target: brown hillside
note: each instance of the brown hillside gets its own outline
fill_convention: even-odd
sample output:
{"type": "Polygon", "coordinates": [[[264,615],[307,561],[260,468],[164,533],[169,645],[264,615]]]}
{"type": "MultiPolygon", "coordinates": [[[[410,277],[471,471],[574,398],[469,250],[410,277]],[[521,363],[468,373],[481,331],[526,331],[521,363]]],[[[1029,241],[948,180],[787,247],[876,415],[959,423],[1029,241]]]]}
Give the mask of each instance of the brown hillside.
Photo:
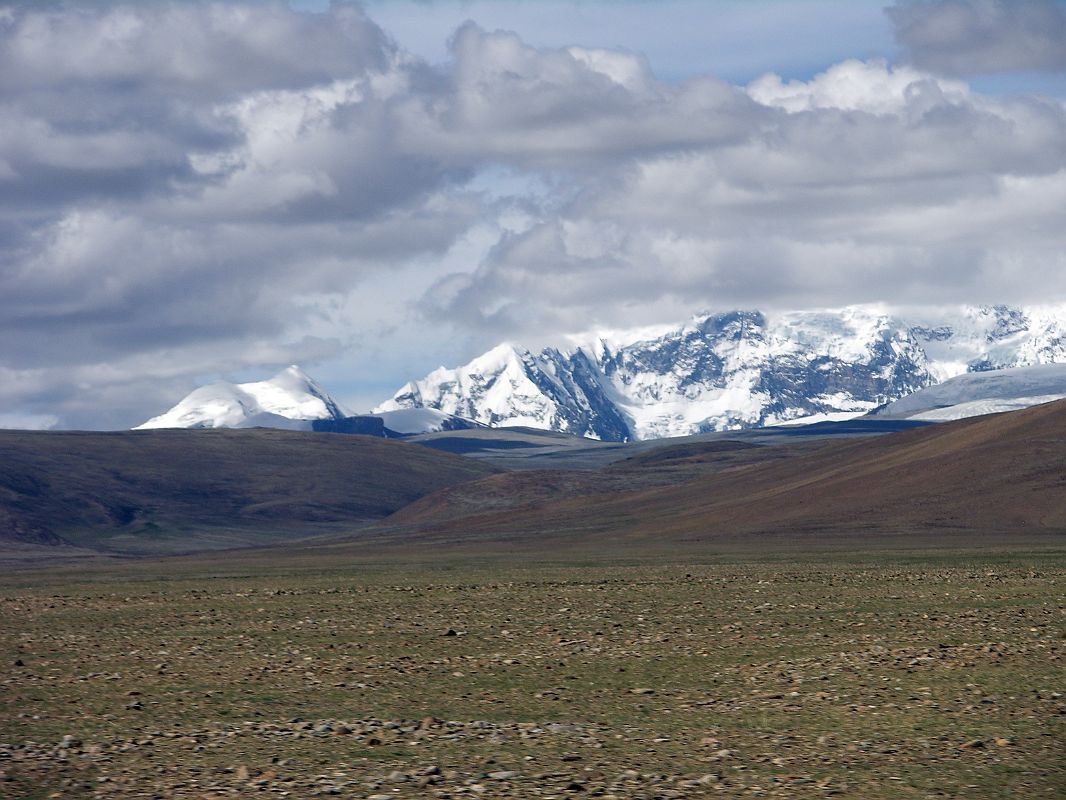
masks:
{"type": "Polygon", "coordinates": [[[1066,530],[1066,400],[1011,413],[971,419],[869,439],[831,442],[799,456],[737,465],[675,485],[618,491],[618,484],[600,483],[601,492],[583,482],[577,497],[564,486],[550,487],[538,474],[501,476],[462,486],[463,504],[476,513],[456,519],[453,492],[431,494],[417,503],[417,523],[426,537],[441,538],[550,536],[556,533],[610,534],[615,537],[696,539],[723,534],[792,531],[989,531],[1066,530]],[[526,500],[524,507],[493,512],[491,498],[505,487],[526,500]],[[512,486],[526,479],[535,485],[512,486]],[[487,502],[477,502],[479,489],[487,502]],[[434,519],[435,504],[441,515],[434,519]]]}

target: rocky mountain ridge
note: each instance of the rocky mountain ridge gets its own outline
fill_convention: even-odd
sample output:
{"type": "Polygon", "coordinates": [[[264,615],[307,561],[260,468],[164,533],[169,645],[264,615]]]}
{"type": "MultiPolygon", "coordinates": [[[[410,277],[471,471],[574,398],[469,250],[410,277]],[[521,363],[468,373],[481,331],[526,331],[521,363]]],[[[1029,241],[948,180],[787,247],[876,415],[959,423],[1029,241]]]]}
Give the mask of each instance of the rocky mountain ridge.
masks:
{"type": "Polygon", "coordinates": [[[835,310],[776,313],[741,311],[696,314],[683,325],[650,330],[597,332],[573,337],[569,347],[548,347],[537,352],[511,344],[502,344],[454,370],[442,367],[420,380],[409,382],[374,412],[426,407],[492,426],[524,425],[614,441],[657,438],[762,426],[844,412],[863,413],[959,374],[1066,361],[1066,306],[1016,307],[997,305],[940,309],[907,318],[882,306],[851,306],[835,310]]]}

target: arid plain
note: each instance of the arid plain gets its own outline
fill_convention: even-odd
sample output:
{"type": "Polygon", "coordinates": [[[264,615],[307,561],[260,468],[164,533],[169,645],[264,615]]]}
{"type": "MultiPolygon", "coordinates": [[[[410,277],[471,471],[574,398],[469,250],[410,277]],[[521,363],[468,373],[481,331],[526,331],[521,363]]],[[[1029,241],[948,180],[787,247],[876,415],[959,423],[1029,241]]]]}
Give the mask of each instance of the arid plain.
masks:
{"type": "Polygon", "coordinates": [[[916,798],[1061,797],[1066,788],[1066,707],[1062,637],[1064,569],[1060,553],[939,553],[857,558],[830,556],[757,561],[730,558],[687,564],[544,564],[520,568],[498,561],[351,565],[232,563],[206,571],[194,562],[7,578],[3,592],[1,795],[12,797],[548,797],[686,798],[725,796],[916,798]]]}
{"type": "Polygon", "coordinates": [[[1065,562],[1061,524],[1062,436],[1066,405],[1052,404],[1017,413],[870,437],[776,441],[711,439],[619,453],[579,452],[569,468],[543,469],[559,451],[514,470],[505,452],[476,459],[358,437],[261,431],[107,436],[124,458],[106,462],[90,435],[8,437],[4,446],[22,481],[4,497],[10,529],[0,600],[0,796],[35,798],[102,797],[618,798],[784,797],[927,798],[1061,797],[1066,790],[1065,562]],[[200,453],[211,467],[175,470],[157,455],[200,453]],[[218,510],[197,484],[221,476],[230,488],[218,510]],[[236,442],[276,459],[267,464],[229,457],[236,442]],[[344,467],[353,480],[316,479],[344,467]],[[314,509],[320,514],[314,527],[298,523],[314,509]],[[374,501],[359,498],[360,474],[374,501]],[[48,543],[48,533],[75,544],[48,543]]]}

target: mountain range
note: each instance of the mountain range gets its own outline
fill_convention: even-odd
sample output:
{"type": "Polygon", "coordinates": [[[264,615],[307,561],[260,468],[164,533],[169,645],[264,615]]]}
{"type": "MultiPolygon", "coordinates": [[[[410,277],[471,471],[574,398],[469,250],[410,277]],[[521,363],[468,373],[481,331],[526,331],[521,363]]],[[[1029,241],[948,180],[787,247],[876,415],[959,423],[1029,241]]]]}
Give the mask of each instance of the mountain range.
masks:
{"type": "Polygon", "coordinates": [[[1066,363],[1066,306],[1016,308],[1000,305],[941,310],[906,318],[876,306],[855,306],[829,311],[774,313],[747,311],[696,315],[680,326],[589,333],[569,338],[569,346],[533,350],[503,343],[459,368],[441,368],[407,385],[368,414],[354,414],[295,365],[267,380],[248,383],[216,383],[196,389],[168,411],[141,424],[138,429],[267,427],[324,432],[359,433],[397,438],[478,427],[524,426],[607,441],[626,442],[777,425],[829,421],[876,412],[897,418],[949,419],[1022,407],[1066,395],[1066,372],[1049,365],[1040,375],[1018,373],[1019,368],[1066,363]]]}
{"type": "Polygon", "coordinates": [[[907,318],[880,306],[852,306],[834,310],[779,313],[744,311],[698,314],[680,326],[591,333],[570,338],[566,347],[547,347],[537,352],[511,344],[502,344],[457,369],[439,368],[420,380],[410,382],[374,410],[377,414],[412,408],[429,408],[491,426],[522,425],[611,441],[650,439],[830,418],[844,413],[863,414],[957,375],[1033,365],[1066,362],[1066,306],[1018,307],[998,305],[942,309],[907,318]]]}

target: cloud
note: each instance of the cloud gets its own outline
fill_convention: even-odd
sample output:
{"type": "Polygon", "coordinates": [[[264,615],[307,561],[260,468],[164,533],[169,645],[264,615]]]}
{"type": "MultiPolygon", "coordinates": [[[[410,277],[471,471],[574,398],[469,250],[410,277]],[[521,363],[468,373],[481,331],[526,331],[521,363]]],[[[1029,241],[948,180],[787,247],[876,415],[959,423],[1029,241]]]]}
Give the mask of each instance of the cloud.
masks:
{"type": "Polygon", "coordinates": [[[895,28],[896,38],[914,64],[920,68],[951,75],[973,75],[1014,71],[1060,71],[1066,69],[1066,8],[1053,0],[904,0],[885,10],[895,28]]]}
{"type": "Polygon", "coordinates": [[[108,417],[129,425],[160,402],[149,385],[186,387],[199,376],[244,368],[248,363],[286,363],[324,359],[344,348],[344,335],[308,338],[303,332],[320,312],[306,297],[350,294],[371,276],[401,268],[409,259],[446,252],[482,215],[478,199],[461,188],[471,175],[467,161],[406,149],[397,133],[400,107],[415,102],[435,80],[424,65],[408,57],[357,7],[337,3],[326,14],[297,14],[284,4],[198,3],[178,4],[27,4],[8,9],[0,20],[0,309],[1,366],[14,371],[0,397],[0,408],[22,408],[27,401],[62,410],[64,424],[88,422],[90,405],[120,409],[108,417]],[[82,393],[69,393],[73,381],[82,383],[82,393]]]}
{"type": "Polygon", "coordinates": [[[524,232],[504,238],[474,273],[446,277],[425,299],[426,313],[491,329],[499,335],[537,337],[539,332],[659,321],[664,314],[698,307],[771,306],[784,308],[886,300],[902,303],[1024,300],[1064,292],[1062,232],[1056,227],[1066,186],[1066,109],[1060,103],[1030,98],[990,98],[971,91],[966,84],[878,61],[847,61],[803,83],[768,75],[746,87],[758,109],[748,115],[745,135],[728,142],[710,140],[678,151],[640,154],[602,171],[572,200],[524,232]]]}
{"type": "Polygon", "coordinates": [[[47,430],[56,426],[60,420],[57,416],[49,414],[0,413],[0,429],[47,430]]]}
{"type": "Polygon", "coordinates": [[[534,340],[588,327],[667,321],[702,307],[823,305],[858,301],[1023,300],[1066,291],[1060,209],[1066,205],[1066,109],[1058,102],[1028,97],[992,97],[918,66],[848,59],[803,82],[768,74],[743,87],[704,74],[676,84],[659,81],[639,53],[590,47],[534,48],[515,33],[463,25],[449,38],[449,61],[434,67],[404,52],[357,7],[337,3],[323,14],[299,13],[280,3],[182,3],[11,6],[0,20],[0,410],[57,416],[64,426],[128,426],[160,411],[197,383],[298,362],[408,377],[405,364],[513,338],[534,340]]]}
{"type": "Polygon", "coordinates": [[[745,136],[751,115],[759,113],[757,105],[736,88],[708,76],[677,89],[656,81],[643,58],[628,53],[576,47],[542,50],[526,45],[516,34],[504,31],[486,32],[470,22],[457,29],[451,40],[452,61],[442,83],[427,95],[412,99],[400,114],[402,145],[410,153],[434,153],[462,164],[504,164],[520,169],[569,171],[582,168],[595,169],[638,154],[671,151],[708,142],[727,142],[745,136]]]}

